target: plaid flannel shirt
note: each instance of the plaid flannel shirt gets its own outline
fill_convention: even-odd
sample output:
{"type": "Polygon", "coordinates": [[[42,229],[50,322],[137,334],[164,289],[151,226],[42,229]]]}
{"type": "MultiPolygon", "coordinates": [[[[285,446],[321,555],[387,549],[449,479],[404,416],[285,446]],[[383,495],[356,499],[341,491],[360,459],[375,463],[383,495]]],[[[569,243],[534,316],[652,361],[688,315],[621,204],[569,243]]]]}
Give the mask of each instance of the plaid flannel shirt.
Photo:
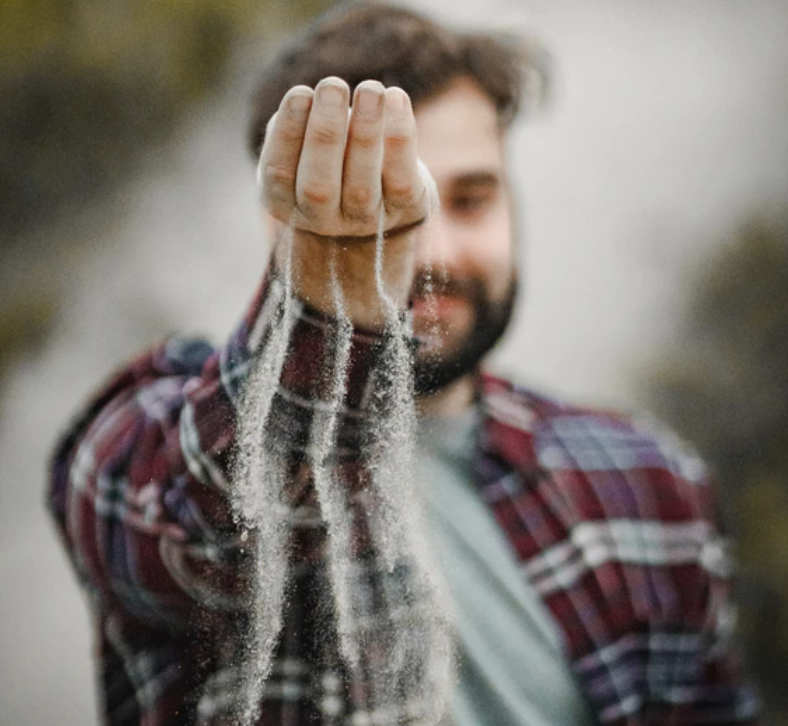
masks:
{"type": "MultiPolygon", "coordinates": [[[[714,525],[710,492],[701,463],[669,439],[621,416],[563,405],[496,378],[481,375],[478,389],[484,414],[474,463],[479,492],[508,538],[523,575],[555,619],[572,670],[601,724],[753,724],[757,708],[753,695],[740,680],[730,649],[729,566],[724,542],[714,525]]],[[[249,549],[232,520],[228,489],[238,399],[249,365],[282,315],[283,285],[267,276],[247,314],[225,347],[215,350],[203,340],[173,337],[139,357],[106,384],[60,440],[53,458],[47,500],[74,566],[93,603],[103,718],[109,724],[230,724],[238,685],[237,656],[246,619],[243,607],[249,549]]],[[[316,596],[322,586],[324,532],[300,449],[306,441],[312,411],[328,391],[323,369],[332,362],[334,324],[295,300],[295,323],[271,419],[291,444],[292,481],[288,490],[296,560],[294,581],[272,673],[264,687],[259,725],[297,726],[305,723],[364,725],[414,722],[407,705],[398,713],[375,713],[334,654],[317,653],[316,596]]],[[[358,455],[380,338],[357,330],[353,337],[348,390],[340,426],[340,449],[351,453],[338,463],[349,486],[363,489],[364,475],[358,455]]]]}

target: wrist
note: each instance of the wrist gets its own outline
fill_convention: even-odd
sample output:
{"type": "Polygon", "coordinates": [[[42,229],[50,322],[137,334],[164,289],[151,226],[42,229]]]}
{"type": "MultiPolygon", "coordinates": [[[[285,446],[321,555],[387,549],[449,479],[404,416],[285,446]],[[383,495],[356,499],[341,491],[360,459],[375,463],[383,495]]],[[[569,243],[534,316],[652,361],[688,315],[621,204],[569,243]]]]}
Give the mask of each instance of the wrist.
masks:
{"type": "MultiPolygon", "coordinates": [[[[315,309],[333,317],[338,317],[332,284],[331,265],[332,257],[338,283],[341,289],[344,312],[354,325],[370,330],[381,330],[386,322],[386,304],[379,294],[375,271],[376,245],[375,238],[343,237],[328,237],[301,230],[292,230],[292,282],[294,294],[315,309]]],[[[399,310],[406,307],[413,276],[415,246],[418,223],[392,231],[384,243],[381,276],[385,293],[399,310]]],[[[280,239],[273,251],[277,269],[284,269],[286,239],[280,239]]]]}

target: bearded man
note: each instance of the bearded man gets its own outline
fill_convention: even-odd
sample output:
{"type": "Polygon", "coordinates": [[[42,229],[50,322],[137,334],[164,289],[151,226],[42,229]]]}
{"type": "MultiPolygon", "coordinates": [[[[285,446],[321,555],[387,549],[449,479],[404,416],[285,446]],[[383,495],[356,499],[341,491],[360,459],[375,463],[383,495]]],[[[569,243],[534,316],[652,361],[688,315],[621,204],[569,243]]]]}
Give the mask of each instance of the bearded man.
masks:
{"type": "MultiPolygon", "coordinates": [[[[408,702],[371,703],[360,674],[343,662],[326,631],[326,532],[307,456],[311,423],[323,406],[341,317],[353,323],[346,355],[348,370],[337,415],[338,481],[364,492],[365,446],[374,427],[375,372],[386,337],[386,304],[412,319],[419,426],[414,484],[423,494],[431,547],[450,592],[458,672],[445,721],[462,726],[492,725],[753,723],[757,709],[753,694],[740,681],[729,646],[731,608],[724,542],[713,521],[710,489],[699,460],[629,418],[568,405],[481,372],[484,358],[505,331],[517,292],[515,223],[506,164],[506,131],[521,106],[521,87],[531,59],[514,43],[484,34],[452,32],[413,12],[379,4],[354,4],[328,14],[283,49],[267,67],[256,97],[251,139],[275,248],[256,297],[229,342],[215,350],[206,341],[173,337],[140,356],[105,386],[61,440],[51,466],[50,505],[78,574],[93,598],[100,663],[102,716],[110,724],[231,723],[237,716],[239,667],[248,634],[249,536],[232,513],[233,465],[250,371],[284,326],[283,286],[294,301],[266,424],[278,430],[287,489],[271,506],[286,510],[290,577],[255,720],[262,725],[427,723],[426,711],[408,702]],[[440,208],[429,202],[433,179],[440,208]]],[[[366,663],[373,670],[390,655],[382,645],[366,663]]]]}

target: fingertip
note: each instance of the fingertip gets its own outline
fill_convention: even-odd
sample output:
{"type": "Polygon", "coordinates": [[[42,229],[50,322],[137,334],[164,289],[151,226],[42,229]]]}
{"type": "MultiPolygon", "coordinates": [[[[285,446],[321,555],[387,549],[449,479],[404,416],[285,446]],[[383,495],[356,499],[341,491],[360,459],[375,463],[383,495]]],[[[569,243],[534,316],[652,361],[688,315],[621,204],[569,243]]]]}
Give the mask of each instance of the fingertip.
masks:
{"type": "Polygon", "coordinates": [[[410,110],[411,104],[409,95],[401,88],[397,86],[392,86],[385,89],[385,99],[387,107],[401,111],[410,110]]]}
{"type": "Polygon", "coordinates": [[[383,107],[385,87],[380,82],[373,80],[365,80],[358,84],[354,91],[352,104],[353,108],[365,114],[373,114],[378,115],[383,107]]]}
{"type": "Polygon", "coordinates": [[[336,85],[341,87],[349,93],[349,87],[345,80],[337,76],[331,75],[333,76],[327,76],[319,81],[318,86],[329,84],[332,85],[336,85]]]}
{"type": "Polygon", "coordinates": [[[289,113],[304,114],[310,107],[313,99],[314,91],[309,87],[305,85],[298,85],[289,89],[283,98],[280,107],[287,109],[289,113]]]}
{"type": "Polygon", "coordinates": [[[327,76],[319,81],[315,88],[315,94],[319,97],[331,94],[338,98],[342,98],[347,102],[350,97],[350,90],[348,84],[341,78],[337,76],[327,76]]]}
{"type": "Polygon", "coordinates": [[[370,91],[374,93],[381,94],[385,93],[385,88],[380,81],[373,79],[366,79],[357,84],[353,94],[355,95],[364,90],[370,91]]]}

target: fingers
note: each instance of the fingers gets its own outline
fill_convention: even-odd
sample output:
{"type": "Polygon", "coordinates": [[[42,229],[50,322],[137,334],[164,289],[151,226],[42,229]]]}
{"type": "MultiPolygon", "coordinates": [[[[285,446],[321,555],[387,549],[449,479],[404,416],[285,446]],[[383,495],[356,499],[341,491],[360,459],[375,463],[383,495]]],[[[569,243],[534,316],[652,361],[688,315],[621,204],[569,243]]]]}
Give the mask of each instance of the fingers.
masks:
{"type": "Polygon", "coordinates": [[[339,208],[341,193],[342,167],[346,141],[349,88],[345,82],[335,76],[321,80],[316,87],[311,111],[307,122],[303,145],[296,173],[296,202],[303,215],[318,219],[334,212],[339,208]]]}
{"type": "Polygon", "coordinates": [[[352,112],[349,116],[349,87],[337,76],[321,80],[313,91],[305,86],[292,87],[285,95],[278,110],[269,122],[258,168],[258,179],[263,187],[264,201],[270,213],[284,222],[295,221],[299,228],[327,236],[367,236],[376,232],[380,210],[386,210],[384,228],[389,229],[420,220],[428,213],[423,175],[419,172],[414,117],[408,95],[398,87],[386,88],[377,81],[364,81],[355,89],[352,112]]]}
{"type": "Polygon", "coordinates": [[[313,101],[313,92],[311,88],[302,85],[291,88],[285,95],[278,110],[268,123],[258,169],[258,181],[262,187],[267,206],[273,215],[286,221],[295,203],[295,179],[307,123],[313,101]]]}
{"type": "Polygon", "coordinates": [[[397,87],[389,87],[385,93],[384,155],[382,176],[383,198],[387,212],[396,212],[413,208],[414,217],[427,212],[423,208],[424,189],[419,172],[414,118],[409,97],[403,90],[397,87]]]}
{"type": "Polygon", "coordinates": [[[357,86],[353,96],[352,113],[349,125],[347,146],[344,163],[341,204],[343,216],[349,220],[368,221],[376,218],[381,198],[381,176],[383,156],[384,96],[385,89],[382,84],[376,81],[364,81],[357,86]]]}

